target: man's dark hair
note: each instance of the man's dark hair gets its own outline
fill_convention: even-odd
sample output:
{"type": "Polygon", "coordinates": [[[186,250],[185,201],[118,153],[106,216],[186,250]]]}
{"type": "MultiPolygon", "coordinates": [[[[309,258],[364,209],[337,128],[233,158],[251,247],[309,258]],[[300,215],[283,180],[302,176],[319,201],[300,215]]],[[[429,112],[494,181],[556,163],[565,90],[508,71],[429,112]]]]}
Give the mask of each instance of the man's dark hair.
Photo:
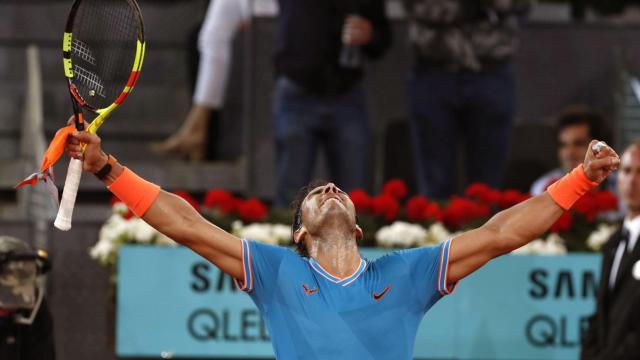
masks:
{"type": "MultiPolygon", "coordinates": [[[[329,183],[329,182],[325,180],[321,180],[317,179],[312,181],[307,185],[301,188],[298,192],[296,196],[290,206],[293,213],[293,219],[291,232],[292,236],[292,240],[296,231],[300,229],[302,225],[302,204],[307,195],[314,189],[320,186],[323,186],[329,183]]],[[[305,257],[309,257],[308,250],[307,252],[306,246],[303,241],[296,244],[296,249],[299,255],[305,257]]]]}
{"type": "Polygon", "coordinates": [[[566,128],[577,125],[587,125],[591,139],[597,139],[607,142],[608,140],[603,129],[604,119],[602,115],[588,107],[579,105],[580,106],[573,106],[566,109],[561,113],[557,120],[556,131],[556,141],[561,133],[566,128]]]}

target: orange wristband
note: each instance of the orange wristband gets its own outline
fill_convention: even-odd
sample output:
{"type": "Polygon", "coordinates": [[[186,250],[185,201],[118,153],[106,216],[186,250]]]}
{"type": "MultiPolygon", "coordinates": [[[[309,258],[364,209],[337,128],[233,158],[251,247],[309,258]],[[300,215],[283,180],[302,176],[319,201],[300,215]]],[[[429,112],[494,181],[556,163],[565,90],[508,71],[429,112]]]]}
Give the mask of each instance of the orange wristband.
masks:
{"type": "Polygon", "coordinates": [[[565,210],[569,210],[583,195],[599,184],[590,180],[584,172],[582,164],[580,164],[568,174],[548,187],[547,191],[556,203],[565,210]]]}
{"type": "Polygon", "coordinates": [[[127,205],[127,206],[137,217],[142,217],[150,207],[157,197],[161,188],[157,185],[147,181],[138,176],[125,166],[123,171],[108,188],[111,192],[127,205]]]}

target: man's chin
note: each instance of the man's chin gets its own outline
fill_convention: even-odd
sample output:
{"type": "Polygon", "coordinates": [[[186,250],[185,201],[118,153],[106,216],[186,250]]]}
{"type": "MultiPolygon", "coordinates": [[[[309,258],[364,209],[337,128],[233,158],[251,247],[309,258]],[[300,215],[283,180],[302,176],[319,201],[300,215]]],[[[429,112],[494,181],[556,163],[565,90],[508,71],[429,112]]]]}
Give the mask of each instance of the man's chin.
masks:
{"type": "Polygon", "coordinates": [[[349,213],[344,205],[340,202],[336,200],[329,200],[322,205],[322,216],[328,219],[337,220],[342,218],[347,219],[349,218],[349,213]]]}

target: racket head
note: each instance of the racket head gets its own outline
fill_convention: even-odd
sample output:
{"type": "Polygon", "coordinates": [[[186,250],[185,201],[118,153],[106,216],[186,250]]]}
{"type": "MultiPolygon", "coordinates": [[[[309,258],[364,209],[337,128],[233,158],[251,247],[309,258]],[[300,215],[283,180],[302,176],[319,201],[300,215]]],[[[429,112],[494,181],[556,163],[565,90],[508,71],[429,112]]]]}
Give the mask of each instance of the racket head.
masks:
{"type": "Polygon", "coordinates": [[[63,41],[63,55],[64,71],[74,103],[74,112],[82,113],[75,109],[78,105],[105,118],[112,110],[123,102],[136,84],[143,62],[145,46],[144,29],[142,17],[138,4],[133,0],[75,0],[71,8],[66,24],[63,41]]]}

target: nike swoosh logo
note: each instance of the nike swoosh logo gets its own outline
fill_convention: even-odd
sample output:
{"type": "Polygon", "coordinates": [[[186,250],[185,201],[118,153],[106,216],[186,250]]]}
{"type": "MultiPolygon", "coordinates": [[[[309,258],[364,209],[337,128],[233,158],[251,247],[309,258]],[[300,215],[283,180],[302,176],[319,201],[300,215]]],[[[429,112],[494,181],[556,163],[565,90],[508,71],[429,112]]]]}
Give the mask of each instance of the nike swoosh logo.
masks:
{"type": "Polygon", "coordinates": [[[378,301],[382,299],[388,292],[391,288],[391,284],[390,284],[386,286],[384,290],[377,294],[374,292],[372,292],[372,296],[374,300],[378,301]]]}
{"type": "Polygon", "coordinates": [[[306,284],[303,284],[302,286],[307,296],[309,296],[313,294],[318,292],[318,288],[309,289],[306,284]]]}

